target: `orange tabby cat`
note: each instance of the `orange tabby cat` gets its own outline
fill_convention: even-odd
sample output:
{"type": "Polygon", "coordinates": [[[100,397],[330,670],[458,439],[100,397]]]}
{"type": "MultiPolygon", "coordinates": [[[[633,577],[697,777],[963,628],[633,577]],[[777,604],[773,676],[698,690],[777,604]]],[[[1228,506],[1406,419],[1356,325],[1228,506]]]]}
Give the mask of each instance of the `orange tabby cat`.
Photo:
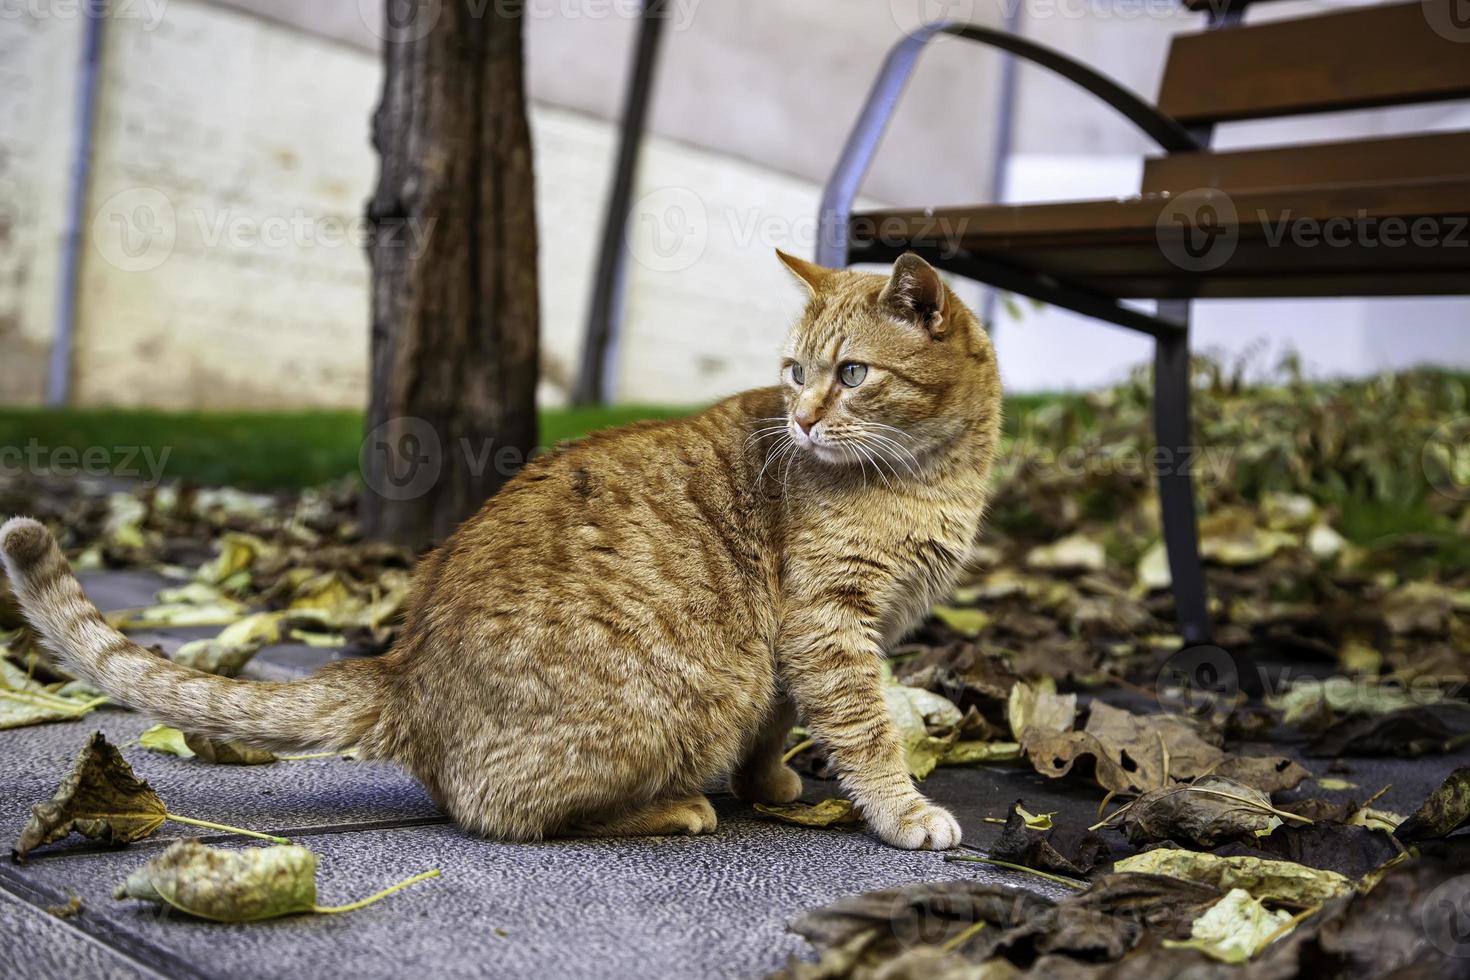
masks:
{"type": "Polygon", "coordinates": [[[889,276],[830,270],[781,255],[812,295],[785,348],[781,385],[737,395],[685,420],[634,425],[588,438],[533,463],[419,566],[399,643],[382,658],[336,662],[298,683],[256,683],[198,673],[156,656],[109,627],[85,596],[45,527],[20,517],[0,528],[0,551],[24,612],[62,663],[118,700],[186,731],[273,748],[361,748],[364,757],[395,761],[419,778],[455,820],[475,832],[516,841],[565,834],[625,835],[712,832],[717,819],[702,790],[723,773],[742,799],[783,803],[800,796],[802,781],[782,760],[783,741],[797,714],[825,745],[847,791],[881,840],[902,848],[950,848],[961,840],[956,820],[915,791],[881,692],[882,655],[950,588],[980,525],[1000,426],[1000,387],[992,348],[976,319],[923,260],[905,254],[889,276]]]}

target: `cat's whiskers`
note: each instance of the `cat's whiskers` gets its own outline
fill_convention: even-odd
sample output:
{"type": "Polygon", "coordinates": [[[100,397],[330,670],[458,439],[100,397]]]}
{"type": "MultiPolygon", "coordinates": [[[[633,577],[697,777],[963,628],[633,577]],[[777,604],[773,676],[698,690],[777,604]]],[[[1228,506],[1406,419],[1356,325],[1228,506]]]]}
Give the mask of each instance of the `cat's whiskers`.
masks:
{"type": "Polygon", "coordinates": [[[876,428],[889,429],[902,435],[907,436],[901,429],[880,423],[868,422],[857,422],[856,426],[865,440],[870,440],[869,447],[879,451],[881,455],[891,463],[896,461],[904,465],[910,476],[916,476],[920,463],[916,454],[897,440],[880,432],[871,431],[876,428]]]}
{"type": "Polygon", "coordinates": [[[892,489],[892,484],[888,482],[887,475],[883,473],[882,465],[887,464],[888,469],[892,474],[895,480],[902,480],[901,476],[881,444],[869,442],[866,436],[860,436],[856,441],[870,457],[874,460],[875,466],[883,476],[885,485],[892,489]]]}
{"type": "Polygon", "coordinates": [[[912,453],[891,440],[876,434],[869,433],[868,438],[875,440],[870,444],[872,448],[882,453],[884,459],[902,464],[911,478],[917,475],[917,460],[912,453]]]}
{"type": "Polygon", "coordinates": [[[887,475],[883,470],[877,457],[873,451],[873,447],[867,446],[860,439],[856,439],[851,444],[853,448],[874,463],[874,468],[883,482],[885,487],[891,490],[892,486],[887,475]]]}
{"type": "Polygon", "coordinates": [[[772,425],[763,427],[752,432],[744,444],[744,448],[748,448],[752,442],[757,442],[767,437],[788,431],[788,426],[784,423],[780,425],[772,425]]]}
{"type": "Polygon", "coordinates": [[[788,454],[783,472],[782,485],[782,497],[789,495],[789,483],[790,469],[793,463],[797,458],[799,454],[796,450],[796,445],[793,439],[791,443],[793,451],[788,454]]]}
{"type": "Polygon", "coordinates": [[[788,433],[784,433],[784,438],[775,445],[767,456],[766,461],[758,475],[755,482],[758,487],[761,483],[765,473],[772,463],[783,455],[790,455],[796,448],[795,442],[788,433]]]}
{"type": "Polygon", "coordinates": [[[870,461],[864,458],[861,448],[855,440],[844,439],[836,441],[835,445],[842,450],[844,457],[858,464],[859,471],[862,476],[864,490],[867,490],[866,462],[870,461]]]}

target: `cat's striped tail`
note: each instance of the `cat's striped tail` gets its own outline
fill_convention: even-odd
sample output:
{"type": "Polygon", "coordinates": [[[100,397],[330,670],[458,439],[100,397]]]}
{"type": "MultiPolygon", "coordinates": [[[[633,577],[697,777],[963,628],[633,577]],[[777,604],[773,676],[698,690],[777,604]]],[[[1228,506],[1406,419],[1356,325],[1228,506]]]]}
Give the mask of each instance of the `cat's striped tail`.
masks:
{"type": "Polygon", "coordinates": [[[85,595],[50,532],[34,519],[14,518],[0,527],[0,554],[23,613],[45,644],[66,668],[116,700],[186,732],[274,749],[342,749],[358,744],[378,720],[384,693],[383,667],[375,659],[331,663],[316,674],[299,682],[275,683],[234,680],[186,668],[145,649],[112,627],[85,595]]]}

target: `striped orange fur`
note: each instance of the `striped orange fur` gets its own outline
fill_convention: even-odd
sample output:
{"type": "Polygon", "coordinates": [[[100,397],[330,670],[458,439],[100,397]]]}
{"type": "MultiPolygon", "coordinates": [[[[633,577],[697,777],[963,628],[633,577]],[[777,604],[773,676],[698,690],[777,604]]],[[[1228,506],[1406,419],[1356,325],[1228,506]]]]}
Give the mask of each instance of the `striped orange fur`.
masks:
{"type": "Polygon", "coordinates": [[[914,789],[881,693],[881,656],[950,588],[981,525],[1000,428],[1000,384],[991,345],[974,317],[922,259],[904,255],[889,276],[828,270],[782,255],[812,295],[786,346],[781,385],[737,395],[685,420],[634,425],[591,437],[531,464],[419,566],[400,641],[381,659],[337,663],[296,684],[254,683],[199,674],[148,652],[110,628],[85,597],[46,528],[22,517],[0,527],[0,552],[25,614],[66,666],[126,704],[188,731],[274,748],[361,748],[367,757],[394,761],[413,773],[459,823],[476,832],[513,841],[568,834],[701,833],[716,827],[704,789],[723,774],[742,799],[787,803],[802,793],[801,778],[780,760],[785,735],[798,715],[827,748],[847,790],[879,837],[900,848],[949,848],[960,842],[957,822],[914,789]]]}

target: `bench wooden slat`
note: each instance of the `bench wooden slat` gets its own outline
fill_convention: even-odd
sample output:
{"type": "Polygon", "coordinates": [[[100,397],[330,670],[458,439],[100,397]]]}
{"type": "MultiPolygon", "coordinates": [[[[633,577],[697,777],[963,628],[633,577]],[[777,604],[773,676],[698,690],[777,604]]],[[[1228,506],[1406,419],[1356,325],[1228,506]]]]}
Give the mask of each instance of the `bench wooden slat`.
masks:
{"type": "MultiPolygon", "coordinates": [[[[1171,198],[1165,194],[1151,194],[1121,199],[1014,205],[957,206],[933,209],[894,209],[859,213],[852,218],[853,237],[860,241],[875,222],[904,241],[925,241],[955,235],[963,245],[970,248],[1017,247],[1026,241],[1087,243],[1091,234],[1103,241],[1116,241],[1119,234],[1154,233],[1159,216],[1171,198]]],[[[1219,198],[1229,198],[1236,213],[1256,225],[1259,212],[1273,220],[1283,215],[1321,220],[1362,213],[1372,218],[1470,214],[1470,177],[1427,180],[1375,182],[1366,184],[1262,189],[1241,193],[1214,192],[1219,198]]]]}
{"type": "Polygon", "coordinates": [[[952,261],[957,249],[1116,298],[1444,295],[1470,295],[1470,177],[1207,194],[1186,200],[1211,205],[1216,214],[1237,237],[1234,250],[1224,264],[1204,271],[1181,268],[1160,244],[1159,224],[1182,199],[1157,193],[1128,199],[1011,206],[988,206],[872,212],[854,215],[852,261],[882,261],[909,247],[942,267],[957,268],[952,261]],[[1283,229],[1335,220],[1339,244],[1280,235],[1283,229]],[[1382,225],[1361,233],[1357,222],[1401,218],[1395,244],[1384,244],[1382,225]],[[1415,242],[1409,233],[1415,219],[1428,219],[1433,241],[1415,242]]]}
{"type": "Polygon", "coordinates": [[[1239,26],[1177,36],[1171,45],[1160,93],[1160,109],[1187,125],[1445,100],[1470,97],[1470,46],[1452,30],[1435,31],[1430,19],[1452,26],[1456,0],[1425,0],[1421,2],[1363,7],[1314,17],[1239,26]]]}
{"type": "Polygon", "coordinates": [[[1144,193],[1189,191],[1196,188],[1221,187],[1232,191],[1300,186],[1461,177],[1470,177],[1470,132],[1448,132],[1222,152],[1185,153],[1145,159],[1142,189],[1144,193]]]}

